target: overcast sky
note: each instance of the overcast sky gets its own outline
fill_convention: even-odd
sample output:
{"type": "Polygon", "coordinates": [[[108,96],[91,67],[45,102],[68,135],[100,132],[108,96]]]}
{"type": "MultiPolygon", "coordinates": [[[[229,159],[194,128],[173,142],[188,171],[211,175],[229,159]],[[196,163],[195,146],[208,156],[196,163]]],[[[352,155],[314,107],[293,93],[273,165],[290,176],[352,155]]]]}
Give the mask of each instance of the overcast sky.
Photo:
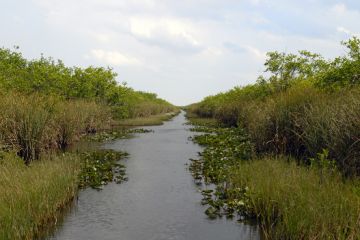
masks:
{"type": "Polygon", "coordinates": [[[205,96],[227,90],[235,86],[254,83],[257,77],[264,70],[263,65],[266,52],[275,50],[289,52],[305,49],[322,54],[328,58],[345,53],[339,42],[360,33],[360,1],[308,0],[297,1],[282,0],[94,0],[0,0],[0,46],[10,48],[17,44],[26,58],[37,58],[42,54],[63,60],[69,66],[111,66],[118,74],[118,82],[126,81],[134,89],[153,92],[177,105],[184,105],[201,100],[205,96]]]}

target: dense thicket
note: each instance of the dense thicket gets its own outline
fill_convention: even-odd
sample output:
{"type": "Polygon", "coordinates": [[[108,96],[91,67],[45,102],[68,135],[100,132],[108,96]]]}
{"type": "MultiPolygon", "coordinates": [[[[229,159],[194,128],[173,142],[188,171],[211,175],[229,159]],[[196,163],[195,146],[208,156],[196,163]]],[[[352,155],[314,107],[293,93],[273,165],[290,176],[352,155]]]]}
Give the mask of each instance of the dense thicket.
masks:
{"type": "Polygon", "coordinates": [[[36,93],[46,95],[55,95],[60,96],[64,99],[79,99],[95,101],[100,104],[105,104],[111,107],[116,117],[120,118],[139,117],[168,112],[174,109],[172,105],[162,99],[157,98],[156,94],[136,91],[126,86],[126,84],[121,85],[116,82],[116,78],[117,74],[110,68],[96,67],[91,66],[86,68],[74,67],[68,67],[60,60],[56,60],[42,56],[38,59],[30,60],[25,59],[20,52],[2,48],[0,48],[0,89],[5,92],[14,91],[26,94],[36,93]]]}
{"type": "Polygon", "coordinates": [[[108,127],[111,119],[135,118],[171,112],[175,110],[174,106],[162,99],[158,98],[156,94],[136,91],[126,86],[117,84],[115,79],[116,75],[110,68],[94,67],[81,68],[77,67],[66,67],[61,60],[56,61],[51,58],[42,57],[34,60],[27,60],[17,51],[13,51],[0,47],[0,149],[12,149],[29,164],[33,159],[39,159],[42,153],[57,149],[63,150],[83,134],[95,132],[99,129],[108,127]]]}
{"type": "Polygon", "coordinates": [[[347,175],[360,174],[360,121],[360,40],[355,37],[342,43],[347,48],[347,54],[328,61],[319,55],[306,51],[301,51],[297,54],[289,54],[277,52],[270,52],[265,63],[266,76],[260,76],[255,84],[242,87],[236,87],[227,92],[208,97],[199,103],[188,106],[189,111],[203,117],[211,117],[228,126],[236,126],[245,128],[255,146],[258,153],[266,153],[289,154],[306,163],[316,158],[325,151],[327,160],[335,160],[339,168],[347,175]]]}

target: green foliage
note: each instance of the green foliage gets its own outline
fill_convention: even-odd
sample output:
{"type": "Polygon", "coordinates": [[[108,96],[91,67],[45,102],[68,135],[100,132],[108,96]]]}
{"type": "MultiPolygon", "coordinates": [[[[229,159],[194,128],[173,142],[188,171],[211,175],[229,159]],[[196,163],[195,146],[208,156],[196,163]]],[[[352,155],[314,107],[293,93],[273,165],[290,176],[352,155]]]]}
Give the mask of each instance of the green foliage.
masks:
{"type": "Polygon", "coordinates": [[[346,47],[348,51],[345,56],[338,57],[329,63],[327,70],[319,74],[316,80],[316,85],[322,88],[333,91],[338,90],[342,88],[347,88],[351,87],[360,83],[360,39],[354,37],[341,43],[346,47]]]}
{"type": "Polygon", "coordinates": [[[161,115],[177,111],[177,108],[164,100],[157,97],[156,94],[136,91],[126,86],[126,84],[119,85],[116,81],[117,74],[110,68],[94,67],[81,68],[65,66],[63,62],[42,56],[38,59],[28,60],[24,58],[17,48],[13,51],[0,47],[0,109],[2,113],[0,117],[0,147],[13,147],[28,165],[33,159],[39,159],[41,153],[54,149],[64,150],[75,141],[84,133],[94,133],[98,130],[110,125],[111,120],[116,119],[140,118],[161,115]]]}
{"type": "Polygon", "coordinates": [[[360,110],[359,106],[360,96],[359,88],[360,64],[360,40],[355,37],[342,43],[348,50],[346,55],[330,60],[324,60],[320,55],[301,50],[298,55],[275,52],[268,53],[268,58],[265,63],[267,77],[260,76],[255,84],[242,87],[235,87],[227,92],[207,97],[202,102],[188,106],[187,111],[200,117],[214,118],[223,125],[245,128],[258,153],[288,154],[309,165],[309,158],[313,158],[324,149],[328,149],[330,158],[335,160],[337,165],[345,175],[360,175],[360,164],[358,160],[360,153],[359,138],[360,134],[359,115],[360,110]]]}
{"type": "Polygon", "coordinates": [[[115,117],[120,119],[147,116],[174,111],[175,107],[169,103],[157,97],[156,94],[136,91],[126,86],[126,84],[120,85],[116,82],[116,78],[117,74],[110,68],[96,67],[78,68],[80,67],[66,67],[62,61],[43,57],[33,60],[26,60],[18,51],[12,51],[8,49],[0,48],[0,88],[4,91],[10,91],[20,92],[24,94],[39,93],[46,95],[54,95],[59,96],[64,99],[82,99],[94,101],[98,103],[110,106],[115,117]]]}

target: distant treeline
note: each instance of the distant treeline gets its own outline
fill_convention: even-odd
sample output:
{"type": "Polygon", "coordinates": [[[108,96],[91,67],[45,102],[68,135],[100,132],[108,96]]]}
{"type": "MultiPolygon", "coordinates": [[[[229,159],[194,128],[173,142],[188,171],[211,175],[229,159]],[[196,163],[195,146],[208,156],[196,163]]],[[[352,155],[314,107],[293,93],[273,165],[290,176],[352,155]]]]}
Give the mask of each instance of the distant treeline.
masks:
{"type": "Polygon", "coordinates": [[[39,94],[60,96],[65,100],[74,99],[78,99],[95,101],[100,104],[104,104],[111,107],[116,117],[123,118],[139,117],[168,112],[175,108],[163,99],[157,98],[157,94],[138,91],[136,91],[126,86],[126,84],[121,85],[117,83],[116,78],[117,74],[111,68],[95,67],[90,66],[86,68],[74,67],[68,67],[60,60],[56,60],[42,56],[38,59],[30,60],[25,59],[20,52],[15,49],[14,51],[0,47],[0,90],[4,92],[13,91],[18,93],[29,94],[35,93],[39,94]]]}
{"type": "Polygon", "coordinates": [[[347,48],[347,54],[330,60],[324,59],[321,55],[305,51],[300,51],[296,54],[279,52],[268,52],[265,64],[265,76],[260,76],[255,84],[234,88],[227,92],[207,97],[202,101],[188,107],[189,112],[204,117],[214,118],[224,125],[241,127],[247,130],[258,154],[271,153],[292,155],[305,164],[309,164],[312,159],[317,158],[318,154],[327,153],[327,158],[335,161],[338,167],[347,175],[360,175],[360,86],[360,40],[354,37],[341,43],[347,48]]]}

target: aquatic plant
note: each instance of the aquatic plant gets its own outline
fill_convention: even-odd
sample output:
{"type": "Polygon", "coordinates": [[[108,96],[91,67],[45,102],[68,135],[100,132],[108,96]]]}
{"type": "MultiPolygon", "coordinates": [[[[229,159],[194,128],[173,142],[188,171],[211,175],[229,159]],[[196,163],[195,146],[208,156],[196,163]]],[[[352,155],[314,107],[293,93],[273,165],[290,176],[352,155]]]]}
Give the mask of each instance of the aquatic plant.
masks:
{"type": "Polygon", "coordinates": [[[202,190],[203,197],[201,204],[208,206],[204,213],[211,219],[226,216],[230,218],[236,217],[241,221],[258,221],[267,239],[357,239],[360,235],[360,185],[358,180],[344,180],[332,161],[328,159],[328,153],[326,149],[319,153],[316,158],[311,160],[311,166],[299,166],[294,159],[287,157],[258,157],[252,154],[251,145],[248,141],[248,137],[244,131],[235,131],[231,128],[207,128],[203,126],[193,129],[197,131],[204,130],[204,134],[195,136],[192,140],[206,147],[199,155],[199,159],[192,159],[189,168],[197,183],[215,184],[215,186],[202,190]]]}
{"type": "Polygon", "coordinates": [[[95,189],[101,189],[103,185],[105,185],[111,182],[121,183],[127,180],[125,173],[125,166],[118,162],[129,154],[128,153],[109,150],[99,150],[91,152],[85,152],[81,154],[81,171],[79,175],[79,188],[91,187],[95,189]]]}
{"type": "Polygon", "coordinates": [[[121,139],[130,138],[133,134],[138,133],[149,133],[153,132],[153,130],[141,128],[131,128],[133,129],[125,128],[121,128],[119,127],[111,130],[107,130],[99,132],[92,134],[86,135],[85,139],[89,141],[94,141],[101,142],[112,141],[117,139],[121,139]]]}
{"type": "Polygon", "coordinates": [[[205,131],[206,134],[194,136],[193,141],[206,147],[202,153],[200,159],[196,161],[193,160],[190,167],[193,173],[198,175],[199,169],[204,178],[205,182],[220,183],[224,181],[226,177],[228,169],[238,163],[236,162],[250,159],[253,153],[253,148],[247,136],[241,129],[235,128],[206,128],[202,127],[201,130],[205,131]]]}

